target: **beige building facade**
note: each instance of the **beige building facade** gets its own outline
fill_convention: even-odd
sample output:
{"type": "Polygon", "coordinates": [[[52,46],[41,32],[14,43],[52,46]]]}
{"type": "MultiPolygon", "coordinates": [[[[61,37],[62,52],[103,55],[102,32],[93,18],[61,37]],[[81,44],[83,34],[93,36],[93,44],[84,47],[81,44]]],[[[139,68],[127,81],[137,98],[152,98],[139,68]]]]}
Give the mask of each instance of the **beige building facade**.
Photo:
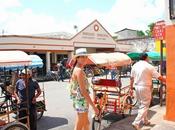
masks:
{"type": "Polygon", "coordinates": [[[70,57],[74,54],[74,50],[78,48],[84,47],[88,49],[88,53],[101,52],[108,52],[119,51],[116,42],[105,28],[96,20],[95,20],[86,27],[81,31],[71,38],[70,39],[58,38],[45,37],[37,36],[16,35],[1,35],[0,38],[0,51],[7,50],[21,50],[26,52],[30,54],[34,54],[33,53],[38,55],[43,59],[44,63],[44,68],[46,72],[51,70],[51,65],[54,63],[58,63],[61,58],[66,57],[70,57]]]}

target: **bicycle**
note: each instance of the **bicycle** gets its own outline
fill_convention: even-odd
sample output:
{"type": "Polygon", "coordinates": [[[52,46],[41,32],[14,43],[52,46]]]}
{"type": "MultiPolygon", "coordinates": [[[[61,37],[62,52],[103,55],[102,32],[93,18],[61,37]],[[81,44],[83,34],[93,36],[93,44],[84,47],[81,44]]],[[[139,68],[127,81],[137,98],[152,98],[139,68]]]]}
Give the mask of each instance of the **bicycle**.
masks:
{"type": "Polygon", "coordinates": [[[156,90],[157,93],[159,98],[160,107],[161,106],[163,105],[165,100],[166,100],[166,84],[162,84],[159,80],[153,80],[152,83],[153,81],[153,86],[156,85],[157,85],[156,88],[157,86],[157,91],[154,87],[153,89],[154,95],[156,90]],[[154,89],[155,89],[155,90],[154,91],[154,89]]]}
{"type": "Polygon", "coordinates": [[[44,79],[45,80],[49,80],[58,81],[60,77],[58,75],[57,71],[48,71],[45,76],[44,79]]]}
{"type": "MultiPolygon", "coordinates": [[[[1,100],[2,98],[2,102],[0,102],[0,115],[1,113],[5,113],[5,112],[7,108],[8,106],[9,108],[9,110],[13,112],[15,113],[13,114],[17,114],[17,109],[18,105],[16,99],[14,98],[13,97],[12,93],[6,90],[5,86],[9,85],[8,84],[4,85],[5,84],[1,84],[0,87],[2,91],[1,93],[4,95],[0,97],[1,100]]],[[[42,94],[40,97],[40,100],[36,102],[37,114],[37,118],[38,120],[41,119],[44,113],[45,110],[46,112],[45,100],[45,96],[44,89],[43,87],[42,94]]]]}
{"type": "MultiPolygon", "coordinates": [[[[17,114],[17,107],[11,99],[10,101],[8,96],[8,99],[6,95],[3,103],[1,103],[0,110],[0,117],[1,117],[0,121],[1,121],[0,125],[0,129],[5,130],[29,130],[27,126],[26,125],[16,121],[11,121],[10,118],[10,114],[15,113],[13,114],[17,114]],[[7,118],[7,120],[4,119],[7,118]]],[[[23,117],[26,118],[28,117],[23,117]]]]}
{"type": "Polygon", "coordinates": [[[134,90],[131,90],[130,86],[122,87],[118,87],[119,83],[119,82],[115,80],[104,79],[100,79],[95,81],[92,81],[93,85],[92,90],[93,88],[94,96],[94,102],[99,110],[100,112],[98,116],[94,116],[92,119],[92,130],[101,130],[103,126],[102,125],[101,123],[104,116],[108,113],[117,113],[122,114],[123,118],[124,117],[127,115],[131,115],[132,107],[134,107],[136,105],[137,101],[137,99],[133,98],[133,96],[134,90]]]}
{"type": "Polygon", "coordinates": [[[10,123],[4,126],[3,126],[4,127],[0,126],[1,130],[30,130],[27,128],[27,126],[19,122],[13,122],[13,123],[10,123]],[[2,128],[1,127],[2,127],[2,128]]]}
{"type": "Polygon", "coordinates": [[[161,84],[159,90],[159,98],[160,106],[162,106],[164,101],[165,101],[166,97],[166,85],[165,84],[161,84]]]}
{"type": "Polygon", "coordinates": [[[1,116],[0,120],[1,124],[0,122],[0,129],[5,130],[28,130],[28,127],[25,125],[21,123],[16,121],[13,121],[9,118],[11,118],[11,114],[13,114],[14,112],[15,116],[18,112],[17,111],[18,107],[11,93],[8,88],[9,86],[8,82],[8,81],[4,83],[6,84],[2,84],[0,85],[1,91],[1,95],[0,100],[1,98],[0,107],[0,118],[1,116]]]}

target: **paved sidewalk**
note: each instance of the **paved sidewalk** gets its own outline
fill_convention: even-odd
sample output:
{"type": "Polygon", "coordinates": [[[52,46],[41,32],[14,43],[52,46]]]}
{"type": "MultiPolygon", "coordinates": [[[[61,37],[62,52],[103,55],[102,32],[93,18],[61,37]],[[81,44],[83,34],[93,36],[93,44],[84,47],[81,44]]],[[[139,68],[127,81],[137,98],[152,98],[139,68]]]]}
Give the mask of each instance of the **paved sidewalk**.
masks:
{"type": "MultiPolygon", "coordinates": [[[[141,130],[175,130],[175,122],[167,121],[163,119],[163,117],[165,113],[165,106],[159,107],[161,106],[158,105],[151,107],[149,113],[149,118],[151,122],[151,125],[149,126],[142,126],[141,130]]],[[[134,129],[131,124],[132,124],[133,120],[134,120],[136,115],[132,115],[132,116],[126,118],[122,120],[112,124],[110,127],[105,129],[106,130],[134,130],[134,129]]]]}

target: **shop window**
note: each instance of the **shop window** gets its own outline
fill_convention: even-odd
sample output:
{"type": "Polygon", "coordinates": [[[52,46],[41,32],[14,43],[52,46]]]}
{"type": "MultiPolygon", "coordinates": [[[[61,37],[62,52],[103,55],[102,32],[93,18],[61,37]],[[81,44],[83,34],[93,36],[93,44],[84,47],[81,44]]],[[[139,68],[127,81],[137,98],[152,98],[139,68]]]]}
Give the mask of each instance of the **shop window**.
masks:
{"type": "Polygon", "coordinates": [[[169,9],[170,15],[170,19],[175,19],[175,0],[169,0],[169,9]]]}

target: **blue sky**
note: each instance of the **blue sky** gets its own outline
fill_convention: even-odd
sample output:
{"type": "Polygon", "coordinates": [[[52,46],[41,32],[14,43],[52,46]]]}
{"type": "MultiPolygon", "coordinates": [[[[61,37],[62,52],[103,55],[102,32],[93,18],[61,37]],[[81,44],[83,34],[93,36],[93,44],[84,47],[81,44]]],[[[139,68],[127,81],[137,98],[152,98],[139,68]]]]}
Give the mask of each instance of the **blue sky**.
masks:
{"type": "Polygon", "coordinates": [[[88,9],[96,10],[101,12],[105,12],[110,10],[112,6],[115,2],[115,0],[21,0],[21,2],[23,5],[23,10],[26,8],[30,8],[35,12],[41,14],[43,14],[53,16],[58,19],[60,18],[68,20],[70,20],[74,18],[74,16],[78,10],[88,9]]]}
{"type": "Polygon", "coordinates": [[[164,0],[0,0],[0,34],[4,29],[5,34],[33,34],[44,33],[66,31],[64,32],[76,33],[72,26],[77,25],[79,31],[85,27],[94,20],[97,19],[111,34],[124,28],[129,28],[134,29],[143,30],[147,29],[147,25],[152,22],[156,22],[158,20],[162,20],[164,11],[164,0]]]}

